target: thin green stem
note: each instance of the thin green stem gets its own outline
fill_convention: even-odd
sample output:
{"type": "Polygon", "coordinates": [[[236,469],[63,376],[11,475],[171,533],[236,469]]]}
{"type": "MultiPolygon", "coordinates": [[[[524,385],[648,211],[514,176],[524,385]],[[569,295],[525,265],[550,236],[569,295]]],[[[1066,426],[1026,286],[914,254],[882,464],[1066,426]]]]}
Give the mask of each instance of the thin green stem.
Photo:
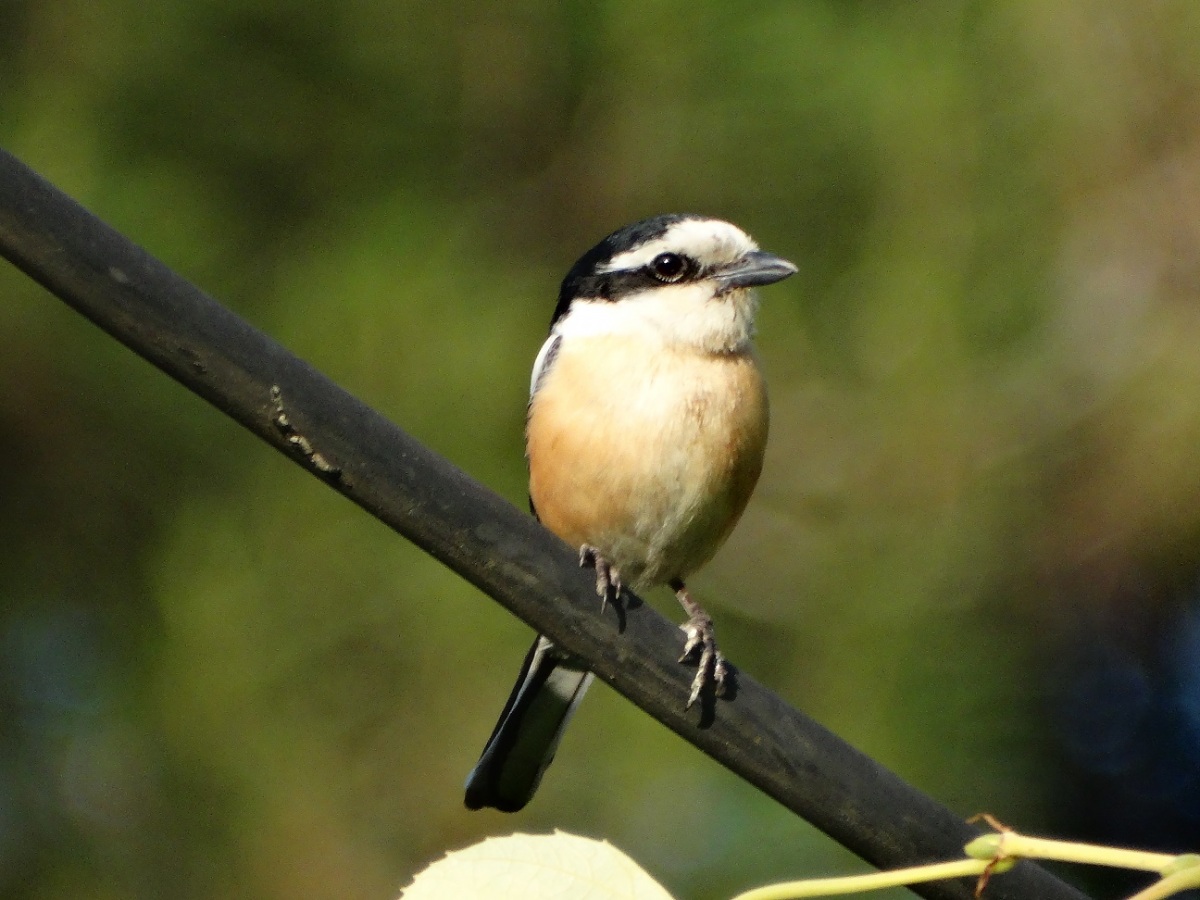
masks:
{"type": "Polygon", "coordinates": [[[964,849],[968,859],[863,875],[794,881],[757,888],[738,895],[732,900],[788,900],[855,893],[909,885],[934,880],[1002,873],[1010,870],[1017,860],[1029,858],[1149,871],[1163,875],[1161,879],[1128,900],[1162,900],[1184,890],[1200,886],[1200,855],[1177,855],[1156,853],[1026,836],[1010,830],[1004,830],[972,840],[964,849]]]}
{"type": "Polygon", "coordinates": [[[863,875],[803,880],[772,885],[754,889],[736,896],[733,900],[799,900],[803,898],[848,894],[908,885],[935,880],[980,875],[991,864],[990,860],[966,859],[954,861],[863,875]]]}
{"type": "Polygon", "coordinates": [[[1006,831],[997,834],[985,835],[968,844],[964,851],[970,856],[980,859],[1008,857],[1040,859],[1141,870],[1161,873],[1177,860],[1177,855],[1132,850],[1025,836],[1016,832],[1006,831]]]}
{"type": "Polygon", "coordinates": [[[1142,891],[1132,896],[1127,900],[1163,900],[1185,890],[1200,887],[1200,867],[1194,865],[1167,875],[1142,891]]]}

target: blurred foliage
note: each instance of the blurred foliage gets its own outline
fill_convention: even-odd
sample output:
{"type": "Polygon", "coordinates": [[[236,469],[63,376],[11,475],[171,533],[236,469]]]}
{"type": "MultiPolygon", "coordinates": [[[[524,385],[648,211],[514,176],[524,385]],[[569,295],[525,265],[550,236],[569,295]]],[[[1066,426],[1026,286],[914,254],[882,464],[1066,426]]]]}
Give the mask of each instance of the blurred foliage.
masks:
{"type": "MultiPolygon", "coordinates": [[[[764,482],[729,545],[696,581],[732,659],[859,746],[965,815],[985,809],[1023,829],[1195,850],[1200,843],[1200,692],[1196,589],[1200,548],[1200,7],[1185,2],[953,3],[457,3],[162,0],[150,10],[130,0],[8,0],[0,9],[0,142],[81,202],[516,504],[525,497],[521,432],[528,373],[565,268],[612,227],[661,211],[699,211],[731,218],[802,269],[763,300],[760,346],[773,390],[773,431],[764,482]]],[[[9,897],[387,897],[430,859],[488,833],[559,828],[611,839],[680,896],[713,899],[773,878],[859,868],[845,853],[600,687],[589,697],[533,805],[517,818],[463,810],[459,789],[504,700],[531,635],[495,605],[124,350],[9,267],[0,270],[0,889],[9,897]]]]}

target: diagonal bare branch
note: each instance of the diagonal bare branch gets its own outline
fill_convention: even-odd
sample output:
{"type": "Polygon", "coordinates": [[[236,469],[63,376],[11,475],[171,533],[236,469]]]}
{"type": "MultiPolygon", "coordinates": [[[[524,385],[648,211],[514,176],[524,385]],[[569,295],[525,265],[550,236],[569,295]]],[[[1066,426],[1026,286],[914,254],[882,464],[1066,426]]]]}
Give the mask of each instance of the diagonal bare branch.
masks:
{"type": "MultiPolygon", "coordinates": [[[[681,631],[644,603],[626,609],[619,629],[616,611],[599,612],[592,575],[578,570],[577,554],[524,514],[431,451],[75,203],[11,155],[0,150],[0,254],[118,340],[454,570],[566,650],[588,662],[597,675],[660,722],[879,868],[956,858],[977,832],[950,811],[796,710],[741,671],[734,696],[687,712],[683,705],[693,673],[679,663],[681,631]]],[[[1083,895],[1032,864],[1024,863],[988,887],[990,898],[1082,899],[1083,895]]],[[[969,898],[974,884],[960,881],[915,887],[929,898],[969,898]]]]}

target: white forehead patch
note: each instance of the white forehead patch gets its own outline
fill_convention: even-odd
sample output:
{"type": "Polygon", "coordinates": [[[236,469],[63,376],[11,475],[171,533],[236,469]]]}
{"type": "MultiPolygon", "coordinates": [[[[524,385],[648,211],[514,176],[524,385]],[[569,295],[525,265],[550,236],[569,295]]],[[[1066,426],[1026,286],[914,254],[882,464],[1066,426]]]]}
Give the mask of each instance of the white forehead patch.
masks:
{"type": "Polygon", "coordinates": [[[745,232],[728,222],[712,219],[685,219],[672,224],[662,236],[632,249],[616,255],[598,270],[604,272],[638,269],[648,264],[659,254],[670,252],[688,256],[705,267],[730,263],[750,252],[758,250],[758,246],[745,232]]]}

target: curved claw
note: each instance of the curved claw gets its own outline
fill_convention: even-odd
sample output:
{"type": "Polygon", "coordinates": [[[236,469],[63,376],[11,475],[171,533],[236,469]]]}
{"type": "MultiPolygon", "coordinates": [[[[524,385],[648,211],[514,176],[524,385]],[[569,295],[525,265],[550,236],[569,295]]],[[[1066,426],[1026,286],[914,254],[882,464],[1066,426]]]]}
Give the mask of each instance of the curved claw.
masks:
{"type": "Polygon", "coordinates": [[[713,684],[715,696],[722,696],[725,690],[728,671],[725,658],[716,645],[713,624],[710,617],[701,612],[680,626],[687,636],[680,662],[686,661],[696,649],[700,648],[697,670],[685,708],[689,710],[699,698],[701,693],[707,684],[713,684]]]}

